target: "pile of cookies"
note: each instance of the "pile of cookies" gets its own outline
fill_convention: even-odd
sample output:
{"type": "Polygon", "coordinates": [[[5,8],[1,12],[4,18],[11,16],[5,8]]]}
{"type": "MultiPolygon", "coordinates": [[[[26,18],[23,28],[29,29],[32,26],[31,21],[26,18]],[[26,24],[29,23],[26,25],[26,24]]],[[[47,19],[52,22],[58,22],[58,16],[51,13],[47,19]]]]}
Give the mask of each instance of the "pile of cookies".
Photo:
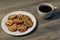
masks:
{"type": "Polygon", "coordinates": [[[30,17],[26,15],[20,14],[10,14],[12,15],[8,16],[8,20],[6,20],[5,24],[6,24],[9,31],[16,32],[14,31],[24,32],[29,28],[33,26],[33,23],[30,17]]]}

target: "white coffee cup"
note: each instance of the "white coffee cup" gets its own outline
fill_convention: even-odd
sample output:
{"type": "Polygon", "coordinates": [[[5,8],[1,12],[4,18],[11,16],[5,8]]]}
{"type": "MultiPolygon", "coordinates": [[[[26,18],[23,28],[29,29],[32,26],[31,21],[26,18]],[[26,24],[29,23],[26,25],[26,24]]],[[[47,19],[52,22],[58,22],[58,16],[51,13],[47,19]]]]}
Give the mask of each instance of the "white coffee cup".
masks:
{"type": "Polygon", "coordinates": [[[56,7],[50,3],[41,3],[37,8],[37,10],[41,17],[45,18],[49,18],[53,13],[55,10],[56,9],[58,8],[56,7]],[[38,9],[43,6],[46,6],[51,7],[51,9],[53,9],[48,12],[43,12],[40,10],[38,9]]]}

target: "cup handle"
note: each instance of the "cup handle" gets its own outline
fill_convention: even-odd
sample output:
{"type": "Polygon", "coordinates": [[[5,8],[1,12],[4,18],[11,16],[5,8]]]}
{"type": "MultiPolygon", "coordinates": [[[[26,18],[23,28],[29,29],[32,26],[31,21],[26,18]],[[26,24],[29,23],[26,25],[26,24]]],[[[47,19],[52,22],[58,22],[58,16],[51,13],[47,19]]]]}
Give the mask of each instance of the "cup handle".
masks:
{"type": "Polygon", "coordinates": [[[55,7],[55,9],[58,9],[58,7],[55,7]]]}

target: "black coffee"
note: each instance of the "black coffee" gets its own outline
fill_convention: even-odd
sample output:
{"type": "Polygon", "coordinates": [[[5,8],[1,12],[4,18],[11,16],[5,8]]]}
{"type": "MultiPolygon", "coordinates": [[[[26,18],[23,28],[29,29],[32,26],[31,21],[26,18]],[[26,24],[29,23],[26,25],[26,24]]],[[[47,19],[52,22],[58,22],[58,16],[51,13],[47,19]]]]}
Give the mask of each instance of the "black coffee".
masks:
{"type": "Polygon", "coordinates": [[[51,7],[47,6],[40,6],[39,9],[40,11],[45,12],[49,12],[53,9],[51,7]]]}

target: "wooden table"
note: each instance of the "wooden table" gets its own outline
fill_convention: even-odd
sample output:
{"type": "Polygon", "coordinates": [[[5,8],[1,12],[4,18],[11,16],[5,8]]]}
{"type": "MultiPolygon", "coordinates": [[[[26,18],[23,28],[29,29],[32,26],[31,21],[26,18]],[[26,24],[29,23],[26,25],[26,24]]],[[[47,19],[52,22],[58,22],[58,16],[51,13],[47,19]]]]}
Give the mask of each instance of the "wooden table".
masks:
{"type": "Polygon", "coordinates": [[[9,35],[2,30],[1,25],[0,28],[0,40],[60,40],[60,9],[59,11],[60,7],[59,9],[60,5],[60,1],[58,0],[0,0],[0,25],[1,23],[1,22],[4,16],[5,16],[11,12],[16,11],[25,11],[29,12],[34,15],[37,19],[38,23],[35,30],[31,33],[28,35],[17,37],[9,35]],[[53,4],[53,5],[58,7],[58,8],[54,13],[51,19],[45,19],[41,18],[37,11],[37,7],[40,3],[44,3],[42,2],[48,2],[53,4]]]}

